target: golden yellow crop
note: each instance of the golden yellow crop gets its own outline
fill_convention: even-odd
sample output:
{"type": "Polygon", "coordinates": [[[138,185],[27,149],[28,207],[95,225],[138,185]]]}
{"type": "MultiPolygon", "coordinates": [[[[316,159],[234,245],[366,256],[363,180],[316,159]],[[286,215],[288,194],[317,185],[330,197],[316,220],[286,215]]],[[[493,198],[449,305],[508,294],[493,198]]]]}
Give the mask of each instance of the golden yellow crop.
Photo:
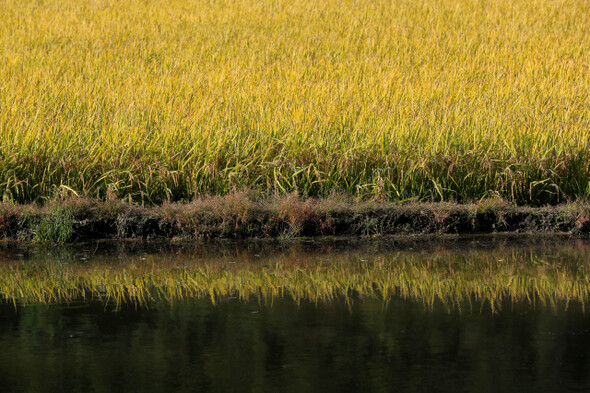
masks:
{"type": "Polygon", "coordinates": [[[590,193],[590,5],[584,0],[23,0],[0,0],[0,191],[7,198],[23,202],[48,198],[66,190],[93,197],[130,197],[137,201],[188,200],[201,193],[225,193],[244,186],[270,193],[293,191],[318,196],[339,192],[396,199],[413,198],[462,201],[497,195],[516,202],[536,204],[586,198],[590,193]]]}

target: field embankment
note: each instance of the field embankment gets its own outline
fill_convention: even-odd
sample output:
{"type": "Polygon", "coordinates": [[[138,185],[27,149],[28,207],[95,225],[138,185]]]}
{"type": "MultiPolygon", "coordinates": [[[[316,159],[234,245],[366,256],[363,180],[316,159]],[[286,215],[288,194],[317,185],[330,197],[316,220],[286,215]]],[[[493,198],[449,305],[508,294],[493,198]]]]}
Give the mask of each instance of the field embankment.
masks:
{"type": "Polygon", "coordinates": [[[461,234],[515,232],[590,234],[590,206],[583,204],[568,204],[540,208],[515,206],[499,200],[487,200],[476,204],[420,203],[359,202],[348,198],[305,199],[293,194],[282,197],[266,197],[259,194],[239,192],[222,197],[216,196],[200,198],[190,203],[166,203],[156,206],[144,206],[116,200],[106,202],[80,198],[74,198],[51,202],[44,205],[0,203],[0,238],[15,240],[34,240],[60,243],[79,240],[102,238],[120,239],[131,238],[247,238],[319,236],[387,235],[394,234],[461,234]]]}
{"type": "Polygon", "coordinates": [[[303,196],[324,197],[338,192],[393,201],[415,198],[424,201],[451,201],[463,203],[496,196],[517,205],[541,205],[588,199],[590,188],[590,8],[586,0],[444,0],[440,1],[300,0],[281,2],[266,0],[209,1],[161,0],[59,0],[27,1],[5,0],[0,2],[0,193],[6,201],[26,203],[50,199],[64,192],[102,200],[117,198],[150,204],[193,200],[204,194],[223,195],[246,187],[269,195],[297,192],[303,196]]]}

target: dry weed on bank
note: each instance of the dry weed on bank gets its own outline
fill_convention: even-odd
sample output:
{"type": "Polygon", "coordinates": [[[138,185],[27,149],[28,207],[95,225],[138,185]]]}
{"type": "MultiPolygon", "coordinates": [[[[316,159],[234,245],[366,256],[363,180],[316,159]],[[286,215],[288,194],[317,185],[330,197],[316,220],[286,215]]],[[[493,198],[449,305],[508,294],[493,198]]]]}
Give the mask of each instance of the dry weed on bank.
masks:
{"type": "Polygon", "coordinates": [[[300,197],[295,193],[280,197],[269,197],[259,193],[236,192],[225,196],[201,197],[189,203],[167,203],[157,206],[143,206],[118,200],[102,201],[83,198],[72,198],[53,201],[44,205],[0,203],[0,238],[16,240],[33,240],[62,243],[88,239],[113,238],[119,239],[132,238],[248,238],[320,236],[361,236],[399,234],[421,234],[518,232],[590,234],[590,206],[573,203],[541,208],[515,206],[501,200],[484,200],[477,204],[425,203],[410,202],[401,204],[374,201],[362,202],[345,196],[317,199],[300,197]]]}

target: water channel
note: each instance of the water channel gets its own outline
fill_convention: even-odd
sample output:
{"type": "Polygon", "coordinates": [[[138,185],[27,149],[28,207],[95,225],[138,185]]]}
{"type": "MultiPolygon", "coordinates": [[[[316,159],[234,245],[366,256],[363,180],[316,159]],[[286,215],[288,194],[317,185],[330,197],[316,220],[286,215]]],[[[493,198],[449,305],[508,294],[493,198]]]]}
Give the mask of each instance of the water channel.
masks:
{"type": "Polygon", "coordinates": [[[97,242],[65,247],[8,243],[0,244],[0,290],[5,298],[0,308],[0,392],[482,392],[529,392],[586,391],[590,388],[590,317],[586,308],[590,241],[580,239],[479,237],[419,238],[339,239],[285,241],[153,242],[97,242]],[[185,291],[155,290],[149,285],[167,287],[152,276],[168,274],[185,291]],[[217,286],[199,291],[188,282],[209,273],[217,286]],[[123,297],[109,296],[107,285],[127,288],[123,297]],[[63,280],[78,281],[77,288],[66,288],[63,280]],[[383,282],[393,283],[386,292],[383,282]],[[102,270],[113,272],[95,277],[102,270]],[[116,278],[120,283],[101,282],[116,278]]]}

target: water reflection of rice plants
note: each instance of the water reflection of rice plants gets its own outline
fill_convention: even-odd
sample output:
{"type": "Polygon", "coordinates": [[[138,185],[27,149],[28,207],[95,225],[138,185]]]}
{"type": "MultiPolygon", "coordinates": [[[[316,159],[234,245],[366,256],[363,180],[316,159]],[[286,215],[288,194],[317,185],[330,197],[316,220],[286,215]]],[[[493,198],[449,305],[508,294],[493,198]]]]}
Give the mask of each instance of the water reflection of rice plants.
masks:
{"type": "Polygon", "coordinates": [[[106,303],[118,305],[125,303],[147,306],[154,301],[173,301],[194,297],[209,297],[213,303],[235,296],[246,302],[255,299],[270,304],[275,298],[288,297],[297,301],[328,302],[339,299],[351,302],[369,298],[382,299],[385,303],[393,296],[421,301],[430,306],[439,300],[451,308],[469,305],[473,301],[489,303],[493,311],[506,297],[516,302],[542,303],[553,305],[559,300],[585,302],[590,293],[589,277],[583,265],[576,263],[547,262],[538,257],[517,253],[501,259],[492,256],[476,259],[461,257],[453,258],[451,254],[429,259],[416,255],[377,256],[366,260],[351,257],[328,261],[310,257],[290,263],[276,260],[261,264],[247,263],[208,262],[188,264],[173,260],[166,263],[153,256],[123,264],[90,264],[43,262],[31,263],[12,263],[0,267],[0,295],[4,300],[15,304],[72,302],[80,300],[99,300],[106,303]]]}

